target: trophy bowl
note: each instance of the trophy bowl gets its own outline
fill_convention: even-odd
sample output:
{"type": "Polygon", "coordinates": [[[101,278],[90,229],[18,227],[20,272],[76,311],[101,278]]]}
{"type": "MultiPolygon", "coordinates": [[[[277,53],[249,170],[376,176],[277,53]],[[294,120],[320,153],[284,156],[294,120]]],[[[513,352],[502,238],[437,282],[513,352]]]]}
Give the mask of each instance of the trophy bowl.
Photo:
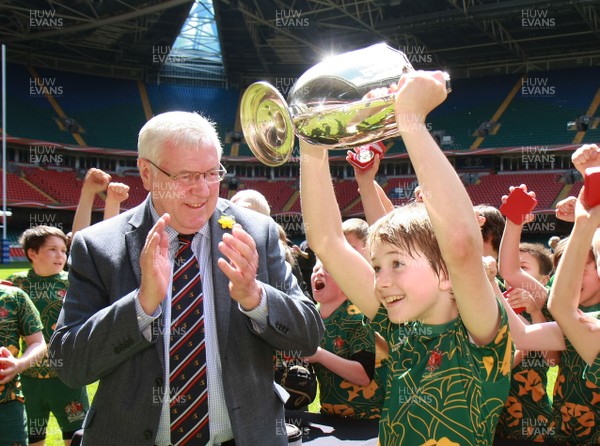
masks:
{"type": "Polygon", "coordinates": [[[241,104],[240,114],[243,131],[246,141],[254,154],[259,161],[269,166],[277,166],[286,162],[289,158],[293,149],[294,141],[293,126],[286,102],[279,91],[266,82],[258,82],[251,85],[245,92],[241,104]]]}
{"type": "MultiPolygon", "coordinates": [[[[242,97],[240,113],[242,129],[247,143],[258,160],[269,166],[283,165],[291,156],[295,141],[295,135],[313,144],[323,146],[330,150],[358,147],[399,135],[395,119],[394,108],[396,94],[390,94],[379,97],[366,99],[367,93],[378,88],[386,88],[414,69],[404,53],[381,43],[366,48],[345,53],[326,59],[308,70],[295,82],[289,93],[287,103],[276,88],[266,82],[258,82],[249,86],[242,97]]],[[[449,77],[446,84],[449,92],[449,77]]]]}

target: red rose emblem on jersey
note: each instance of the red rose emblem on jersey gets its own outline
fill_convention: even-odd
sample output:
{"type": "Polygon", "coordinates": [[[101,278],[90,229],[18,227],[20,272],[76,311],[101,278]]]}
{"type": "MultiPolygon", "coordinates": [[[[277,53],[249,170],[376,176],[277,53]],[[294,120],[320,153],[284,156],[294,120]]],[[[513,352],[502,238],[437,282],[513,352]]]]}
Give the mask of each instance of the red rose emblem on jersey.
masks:
{"type": "Polygon", "coordinates": [[[344,347],[345,341],[339,336],[337,336],[333,343],[334,347],[334,349],[338,351],[342,349],[344,347]]]}
{"type": "Polygon", "coordinates": [[[437,349],[432,351],[428,360],[427,364],[426,369],[430,372],[436,371],[440,367],[442,360],[442,352],[437,349]]]}

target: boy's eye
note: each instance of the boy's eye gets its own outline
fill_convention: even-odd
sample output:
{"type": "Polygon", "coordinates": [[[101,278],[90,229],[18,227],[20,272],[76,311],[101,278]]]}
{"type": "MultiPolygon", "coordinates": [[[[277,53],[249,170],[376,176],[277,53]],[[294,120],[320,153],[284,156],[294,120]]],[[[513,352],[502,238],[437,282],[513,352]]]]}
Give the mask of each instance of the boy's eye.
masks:
{"type": "Polygon", "coordinates": [[[373,269],[375,273],[379,273],[381,269],[379,266],[374,266],[373,269]]]}
{"type": "Polygon", "coordinates": [[[405,263],[398,261],[393,261],[393,267],[395,268],[399,268],[405,265],[403,264],[405,263]]]}

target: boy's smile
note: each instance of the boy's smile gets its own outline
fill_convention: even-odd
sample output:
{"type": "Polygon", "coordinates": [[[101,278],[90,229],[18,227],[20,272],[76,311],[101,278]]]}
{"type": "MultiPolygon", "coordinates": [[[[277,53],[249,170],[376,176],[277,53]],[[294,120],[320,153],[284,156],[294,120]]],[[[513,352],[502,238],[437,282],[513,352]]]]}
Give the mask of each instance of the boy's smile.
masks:
{"type": "Polygon", "coordinates": [[[449,293],[440,288],[440,279],[431,267],[428,259],[420,252],[414,252],[412,256],[402,252],[399,248],[387,243],[377,243],[374,247],[372,262],[376,277],[376,293],[377,297],[386,309],[390,320],[395,323],[402,323],[415,320],[420,320],[427,324],[441,324],[449,321],[457,317],[456,305],[451,302],[449,293]]]}

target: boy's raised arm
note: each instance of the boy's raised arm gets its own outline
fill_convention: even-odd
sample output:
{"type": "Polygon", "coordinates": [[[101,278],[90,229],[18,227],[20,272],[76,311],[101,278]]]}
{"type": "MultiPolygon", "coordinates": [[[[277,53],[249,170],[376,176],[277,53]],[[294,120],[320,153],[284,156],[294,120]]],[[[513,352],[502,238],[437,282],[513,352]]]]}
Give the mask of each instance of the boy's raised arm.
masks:
{"type": "MultiPolygon", "coordinates": [[[[517,225],[507,218],[505,222],[505,227],[500,245],[499,254],[499,273],[512,287],[525,289],[530,292],[534,300],[538,311],[543,308],[547,298],[547,291],[544,285],[521,268],[519,252],[523,224],[517,225]]],[[[524,223],[529,221],[533,221],[534,216],[531,214],[524,223]]]]}
{"type": "Polygon", "coordinates": [[[374,294],[374,274],[372,268],[365,258],[347,243],[342,231],[342,221],[329,170],[328,151],[322,147],[313,146],[300,139],[301,157],[301,193],[302,211],[308,243],[311,248],[321,260],[329,273],[339,285],[344,293],[368,318],[372,319],[378,311],[379,304],[374,294]]]}
{"type": "Polygon", "coordinates": [[[481,233],[473,212],[473,205],[459,177],[426,128],[425,121],[427,114],[446,99],[445,81],[442,72],[427,73],[421,72],[414,72],[403,76],[398,85],[399,92],[396,104],[396,119],[422,190],[423,200],[426,206],[444,259],[448,268],[453,292],[463,321],[475,342],[481,345],[491,342],[497,334],[499,323],[497,303],[492,289],[486,277],[482,263],[483,243],[481,233]]]}
{"type": "Polygon", "coordinates": [[[379,168],[381,159],[379,155],[375,155],[374,163],[368,168],[364,170],[354,167],[355,177],[359,187],[359,192],[362,202],[366,220],[370,226],[374,224],[377,220],[393,210],[393,205],[384,192],[375,180],[375,177],[379,168]]]}
{"type": "MultiPolygon", "coordinates": [[[[585,325],[580,323],[580,316],[578,309],[581,292],[591,292],[582,288],[584,273],[584,269],[590,268],[597,275],[594,259],[590,259],[590,250],[595,231],[600,225],[600,205],[589,209],[582,203],[583,189],[581,190],[575,209],[575,222],[569,240],[559,264],[549,299],[548,308],[566,336],[586,363],[592,364],[600,352],[600,332],[591,333],[585,325]]],[[[594,287],[594,284],[588,284],[586,288],[594,287]]],[[[593,277],[589,272],[589,276],[593,277]]]]}

